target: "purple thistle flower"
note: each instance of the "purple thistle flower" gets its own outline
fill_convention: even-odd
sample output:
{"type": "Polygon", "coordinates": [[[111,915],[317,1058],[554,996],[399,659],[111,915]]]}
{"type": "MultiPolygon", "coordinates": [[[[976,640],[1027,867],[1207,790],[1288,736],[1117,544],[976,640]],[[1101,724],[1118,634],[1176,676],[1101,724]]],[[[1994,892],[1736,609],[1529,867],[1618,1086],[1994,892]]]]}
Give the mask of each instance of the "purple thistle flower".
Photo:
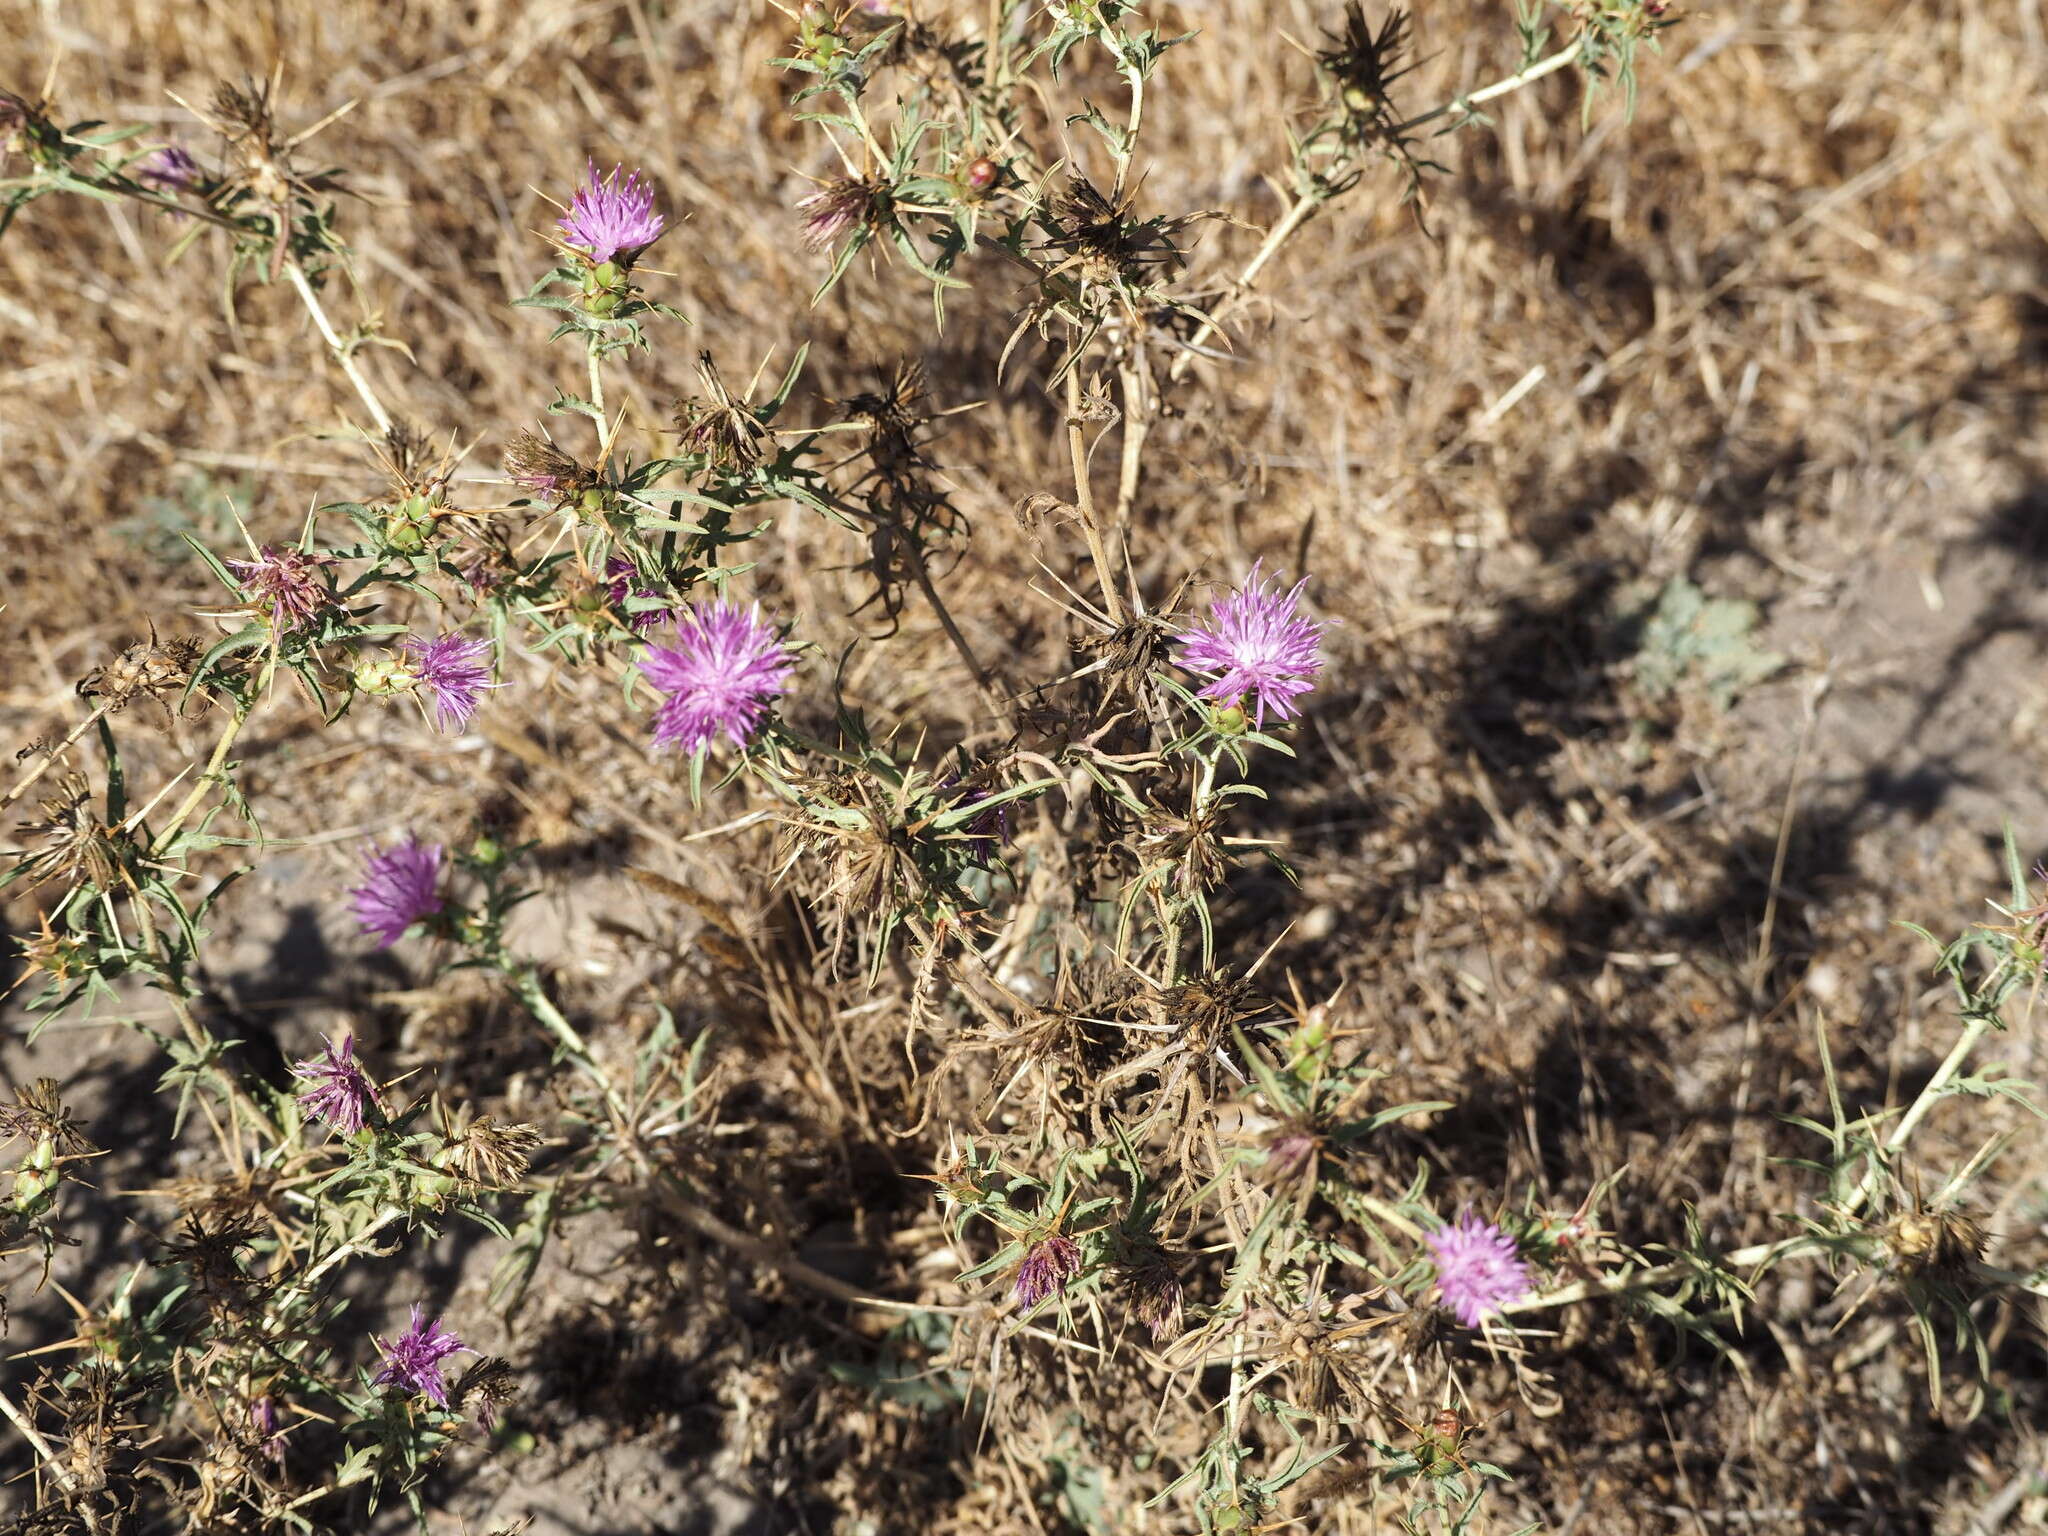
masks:
{"type": "Polygon", "coordinates": [[[390,948],[412,924],[443,909],[443,903],[436,890],[445,848],[438,844],[422,844],[410,836],[406,842],[386,849],[372,845],[365,857],[362,884],[351,891],[355,913],[365,934],[378,938],[378,949],[390,948]]]}
{"type": "Polygon", "coordinates": [[[282,1428],[276,1402],[272,1396],[265,1394],[255,1399],[251,1406],[251,1425],[261,1451],[273,1460],[282,1463],[284,1452],[282,1428]]]}
{"type": "Polygon", "coordinates": [[[1081,1250],[1071,1238],[1056,1234],[1044,1238],[1029,1249],[1015,1274],[1014,1293],[1020,1304],[1027,1308],[1064,1289],[1067,1282],[1080,1273],[1083,1265],[1081,1250]]]}
{"type": "Polygon", "coordinates": [[[557,223],[564,242],[585,251],[594,265],[623,256],[628,263],[665,231],[665,218],[654,210],[652,184],[644,183],[638,170],[621,180],[623,166],[616,166],[608,178],[599,178],[593,162],[588,163],[588,182],[576,192],[568,212],[557,223]]]}
{"type": "Polygon", "coordinates": [[[323,1121],[346,1136],[354,1136],[362,1130],[368,1106],[380,1103],[374,1086],[355,1060],[353,1035],[344,1035],[338,1044],[323,1035],[324,1054],[297,1062],[293,1074],[314,1085],[297,1097],[303,1112],[323,1121]]]}
{"type": "Polygon", "coordinates": [[[438,1318],[428,1323],[422,1306],[416,1303],[411,1308],[409,1328],[394,1341],[373,1335],[374,1341],[387,1360],[373,1379],[375,1385],[396,1385],[423,1395],[445,1411],[450,1405],[447,1385],[439,1369],[439,1362],[467,1348],[453,1333],[442,1328],[438,1318]]]}
{"type": "Polygon", "coordinates": [[[694,752],[704,749],[721,733],[743,748],[757,728],[768,702],[784,691],[793,665],[774,629],[760,618],[758,608],[745,611],[721,599],[710,607],[685,608],[676,615],[677,647],[649,645],[640,663],[641,671],[658,690],[669,695],[656,715],[653,734],[656,745],[694,752]]]}
{"type": "Polygon", "coordinates": [[[200,164],[189,151],[179,145],[168,145],[155,150],[143,158],[137,172],[137,180],[143,185],[160,191],[181,192],[192,189],[203,175],[200,164]]]}
{"type": "Polygon", "coordinates": [[[316,573],[328,560],[289,546],[281,549],[265,545],[255,560],[223,562],[242,583],[245,593],[259,604],[267,604],[274,628],[280,629],[312,619],[330,600],[329,591],[316,573]]]}
{"type": "Polygon", "coordinates": [[[1424,1236],[1438,1270],[1438,1288],[1443,1302],[1466,1327],[1478,1327],[1486,1317],[1529,1294],[1533,1283],[1513,1239],[1494,1224],[1467,1213],[1456,1222],[1424,1236]]]}
{"type": "Polygon", "coordinates": [[[488,659],[492,647],[487,639],[471,641],[452,634],[426,641],[409,634],[401,644],[411,673],[419,685],[431,692],[439,729],[459,731],[466,729],[477,710],[482,692],[500,685],[491,681],[488,659]]]}
{"type": "Polygon", "coordinates": [[[1323,623],[1303,617],[1296,608],[1305,580],[1283,595],[1265,585],[1256,563],[1243,585],[1213,604],[1206,626],[1196,626],[1181,634],[1175,661],[1188,670],[1215,679],[1199,691],[1201,697],[1230,705],[1252,696],[1256,723],[1262,729],[1267,711],[1284,721],[1299,713],[1293,701],[1311,690],[1323,664],[1318,643],[1323,623]]]}
{"type": "Polygon", "coordinates": [[[630,559],[621,555],[614,555],[607,560],[605,570],[608,580],[607,591],[609,601],[631,628],[638,632],[658,625],[673,617],[668,609],[648,609],[636,612],[628,611],[625,606],[629,597],[658,598],[661,594],[653,589],[636,585],[640,574],[630,559]]]}

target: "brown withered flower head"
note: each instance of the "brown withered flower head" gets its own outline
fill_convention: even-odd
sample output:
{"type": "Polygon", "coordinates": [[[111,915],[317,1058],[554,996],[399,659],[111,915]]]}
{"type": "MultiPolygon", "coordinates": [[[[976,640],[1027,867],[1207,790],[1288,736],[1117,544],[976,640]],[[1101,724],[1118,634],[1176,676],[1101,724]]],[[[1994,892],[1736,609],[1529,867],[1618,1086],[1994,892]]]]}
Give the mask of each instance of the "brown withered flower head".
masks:
{"type": "Polygon", "coordinates": [[[1316,54],[1319,64],[1335,80],[1347,111],[1356,118],[1381,119],[1392,110],[1388,94],[1392,85],[1415,67],[1404,59],[1410,43],[1408,13],[1398,9],[1390,11],[1376,33],[1358,0],[1350,0],[1340,29],[1325,34],[1327,46],[1316,54]]]}
{"type": "Polygon", "coordinates": [[[1962,1276],[1983,1251],[1987,1235],[1977,1222],[1955,1210],[1922,1206],[1917,1201],[1896,1214],[1881,1230],[1886,1250],[1898,1271],[1914,1278],[1952,1279],[1962,1276]]]}
{"type": "Polygon", "coordinates": [[[187,638],[159,641],[153,632],[148,642],[128,645],[112,661],[92,670],[77,686],[79,696],[104,700],[109,713],[120,713],[139,698],[153,698],[169,716],[173,697],[183,694],[191,682],[204,649],[198,641],[187,638]]]}
{"type": "Polygon", "coordinates": [[[449,1165],[464,1181],[481,1188],[506,1188],[516,1184],[524,1174],[532,1153],[542,1140],[540,1129],[524,1123],[504,1124],[487,1115],[479,1117],[458,1135],[449,1138],[449,1165]]]}
{"type": "Polygon", "coordinates": [[[41,1077],[17,1090],[15,1105],[0,1105],[0,1141],[21,1137],[34,1141],[50,1141],[60,1154],[78,1156],[89,1155],[94,1149],[62,1102],[59,1085],[53,1078],[41,1077]]]}
{"type": "Polygon", "coordinates": [[[723,384],[711,353],[701,352],[697,369],[705,391],[703,396],[677,401],[673,421],[685,452],[704,456],[713,466],[721,471],[746,473],[761,461],[770,434],[748,402],[734,398],[723,384]]]}
{"type": "Polygon", "coordinates": [[[67,774],[58,784],[58,793],[41,801],[43,820],[23,824],[20,830],[25,837],[40,837],[44,845],[30,853],[21,866],[30,890],[60,878],[71,884],[83,881],[103,890],[113,886],[120,872],[123,834],[99,820],[90,788],[81,775],[67,774]]]}
{"type": "Polygon", "coordinates": [[[498,1412],[518,1395],[516,1372],[510,1362],[500,1357],[485,1356],[474,1362],[459,1376],[450,1393],[451,1402],[457,1410],[473,1410],[480,1425],[487,1431],[495,1427],[498,1412]]]}
{"type": "Polygon", "coordinates": [[[1128,191],[1112,202],[1084,176],[1072,175],[1065,189],[1049,198],[1046,212],[1055,231],[1042,241],[1039,250],[1065,257],[1055,271],[1075,269],[1086,282],[1140,284],[1150,269],[1178,267],[1183,258],[1173,236],[1195,216],[1140,219],[1133,214],[1134,198],[1128,191]]]}
{"type": "Polygon", "coordinates": [[[1184,1326],[1183,1287],[1173,1265],[1162,1252],[1153,1249],[1121,1268],[1118,1273],[1130,1318],[1146,1329],[1154,1345],[1167,1343],[1178,1337],[1184,1326]]]}
{"type": "Polygon", "coordinates": [[[187,1215],[177,1235],[164,1241],[165,1255],[158,1263],[162,1265],[183,1264],[188,1268],[202,1298],[239,1297],[248,1280],[237,1253],[250,1244],[262,1228],[247,1216],[206,1216],[187,1215]]]}
{"type": "Polygon", "coordinates": [[[523,430],[514,436],[505,453],[504,466],[509,477],[524,490],[553,506],[560,507],[599,483],[593,473],[537,433],[523,430]]]}

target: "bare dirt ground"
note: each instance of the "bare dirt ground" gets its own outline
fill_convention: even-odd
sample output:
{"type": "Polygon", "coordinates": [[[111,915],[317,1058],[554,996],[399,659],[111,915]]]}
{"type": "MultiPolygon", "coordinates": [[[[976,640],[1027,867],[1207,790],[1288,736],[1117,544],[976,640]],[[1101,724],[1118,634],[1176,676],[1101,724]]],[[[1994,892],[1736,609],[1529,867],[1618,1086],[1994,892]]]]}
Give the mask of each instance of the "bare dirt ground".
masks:
{"type": "MultiPolygon", "coordinates": [[[[1401,1098],[1450,1100],[1412,1142],[1472,1196],[1529,1182],[1564,1207],[1621,1170],[1610,1219],[1638,1243],[1677,1239],[1687,1208],[1726,1246],[1780,1235],[1807,1147],[1777,1116],[1816,1112],[1823,1028],[1849,1100],[1867,1107],[1908,1097],[1946,1046],[1946,997],[1900,917],[1953,933],[1999,892],[2003,824],[2030,860],[2048,850],[2047,493],[2037,398],[2048,372],[2044,23],[2037,0],[1788,0],[1700,7],[1645,66],[1634,119],[1561,76],[1497,104],[1494,126],[1441,142],[1421,229],[1388,172],[1304,232],[1160,439],[1133,542],[1148,586],[1268,560],[1309,574],[1334,662],[1262,823],[1300,878],[1239,881],[1219,903],[1219,949],[1334,1005],[1401,1098]],[[1693,673],[1658,693],[1640,612],[1678,579],[1758,607],[1743,647],[1783,665],[1722,700],[1693,673]]],[[[33,89],[50,65],[70,111],[191,134],[180,96],[282,60],[286,96],[304,119],[359,101],[318,143],[350,176],[361,308],[404,347],[368,364],[409,414],[495,454],[564,380],[532,317],[506,308],[542,264],[537,231],[590,155],[645,165],[689,223],[660,249],[665,293],[728,358],[812,349],[800,397],[850,395],[913,344],[953,421],[938,451],[973,527],[953,553],[970,641],[1025,675],[1063,665],[1056,615],[1026,590],[1044,543],[1010,509],[1065,473],[1053,407],[997,375],[1013,278],[990,261],[926,347],[923,295],[857,271],[821,305],[790,205],[825,167],[769,68],[789,24],[765,3],[193,4],[0,0],[0,83],[33,89]]],[[[245,744],[276,853],[225,908],[210,993],[226,1027],[280,1067],[344,1020],[400,1068],[496,1085],[510,1113],[548,1097],[547,1057],[484,994],[420,986],[421,957],[367,955],[341,896],[361,838],[462,826],[481,804],[543,848],[551,882],[523,920],[605,1049],[623,1052],[660,1004],[715,1025],[728,1105],[719,1216],[880,1293],[942,1295],[930,1138],[897,1140],[887,1027],[829,1071],[757,1020],[722,1017],[701,920],[616,873],[656,848],[734,911],[767,912],[768,843],[686,841],[750,807],[714,800],[689,824],[650,817],[644,749],[582,722],[571,681],[454,746],[385,713],[245,744]]],[[[439,1302],[523,1372],[522,1440],[457,1456],[432,1488],[437,1530],[534,1517],[533,1533],[1164,1530],[1132,1455],[1155,1403],[1094,1404],[983,1439],[976,1421],[865,1390],[882,1328],[653,1213],[580,1219],[510,1322],[482,1303],[493,1255],[448,1245],[408,1255],[439,1302]]],[[[370,478],[360,453],[321,436],[351,404],[285,291],[243,284],[226,311],[218,267],[151,215],[49,201],[0,236],[0,744],[66,728],[78,678],[147,628],[188,633],[212,597],[178,530],[223,531],[225,497],[271,539],[370,478]]],[[[1824,1273],[1767,1281],[1728,1360],[1620,1308],[1561,1320],[1557,1417],[1508,1412],[1486,1449],[1511,1475],[1493,1530],[1971,1532],[2043,1519],[2039,1303],[2000,1302],[1983,1396],[1956,1364],[1933,1403],[1899,1307],[1876,1301],[1848,1320],[1824,1273]]],[[[1275,32],[1311,40],[1336,19],[1308,0],[1163,6],[1203,40],[1172,56],[1145,187],[1162,206],[1223,209],[1194,254],[1220,285],[1256,243],[1307,65],[1275,32]]],[[[117,1029],[65,1029],[27,1047],[14,1020],[0,1050],[11,1079],[56,1074],[107,1146],[106,1189],[147,1184],[171,1144],[150,1055],[117,1029]]],[[[2048,1151],[2007,1103],[1945,1105],[1929,1153],[2018,1129],[1980,1184],[1995,1260],[2022,1269],[2048,1256],[2048,1151]]],[[[764,577],[825,647],[880,631],[847,534],[789,513],[764,577]]],[[[844,678],[850,698],[967,727],[976,705],[926,611],[912,606],[844,678]]],[[[1513,67],[1509,7],[1418,3],[1418,104],[1513,67]]],[[[56,1273],[89,1306],[147,1249],[132,1218],[110,1216],[56,1273]]],[[[8,1276],[12,1350],[61,1339],[73,1316],[25,1272],[8,1276]]],[[[634,402],[651,420],[693,377],[684,347],[636,363],[634,402]]],[[[1290,1510],[1310,1531],[1393,1529],[1336,1488],[1290,1510]]],[[[2038,1075],[2040,1042],[2012,1037],[2002,1055],[2038,1075]]],[[[365,1294],[365,1327],[399,1310],[365,1294]]]]}

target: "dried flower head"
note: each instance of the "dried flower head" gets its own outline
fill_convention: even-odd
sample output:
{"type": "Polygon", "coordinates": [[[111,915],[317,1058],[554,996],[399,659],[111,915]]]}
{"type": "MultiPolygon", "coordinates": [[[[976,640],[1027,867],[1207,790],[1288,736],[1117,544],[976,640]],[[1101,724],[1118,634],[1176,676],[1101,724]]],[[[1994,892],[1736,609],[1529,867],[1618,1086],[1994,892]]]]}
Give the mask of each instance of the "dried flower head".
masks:
{"type": "Polygon", "coordinates": [[[374,1341],[387,1360],[373,1379],[375,1385],[394,1385],[422,1395],[444,1410],[451,1406],[448,1388],[438,1364],[453,1354],[467,1350],[457,1336],[441,1327],[439,1318],[427,1322],[422,1305],[412,1305],[409,1328],[394,1341],[373,1335],[374,1341]]]}
{"type": "Polygon", "coordinates": [[[1014,1295],[1023,1307],[1030,1308],[1052,1295],[1063,1290],[1068,1282],[1081,1272],[1083,1261],[1080,1246],[1070,1238],[1060,1234],[1051,1234],[1029,1247],[1014,1276],[1014,1295]]]}
{"type": "Polygon", "coordinates": [[[1187,670],[1212,677],[1199,696],[1229,705],[1251,698],[1257,725],[1262,729],[1268,712],[1285,721],[1299,714],[1294,700],[1311,691],[1323,665],[1318,639],[1325,625],[1302,616],[1297,607],[1306,579],[1283,595],[1267,586],[1256,563],[1241,587],[1213,604],[1206,623],[1194,625],[1180,635],[1175,660],[1187,670]]]}
{"type": "Polygon", "coordinates": [[[636,171],[628,175],[617,165],[608,177],[599,177],[593,161],[588,164],[587,179],[574,195],[569,210],[556,224],[563,242],[584,252],[594,265],[614,261],[627,266],[665,231],[666,219],[654,209],[653,187],[636,171]]]}
{"type": "Polygon", "coordinates": [[[114,884],[120,871],[125,834],[98,819],[93,793],[83,776],[69,772],[59,780],[56,793],[41,800],[42,820],[21,824],[23,837],[41,837],[44,845],[26,855],[19,866],[30,890],[59,877],[69,883],[83,881],[104,890],[114,884]]]}
{"type": "Polygon", "coordinates": [[[252,1243],[261,1229],[252,1218],[231,1216],[213,1217],[190,1215],[186,1217],[177,1236],[165,1241],[165,1264],[180,1263],[188,1268],[202,1296],[216,1297],[237,1295],[247,1279],[237,1253],[252,1243]]]}
{"type": "Polygon", "coordinates": [[[511,441],[505,453],[504,464],[508,477],[527,492],[558,507],[597,483],[591,472],[539,434],[531,431],[520,431],[511,441]]]}
{"type": "Polygon", "coordinates": [[[140,696],[152,698],[169,711],[168,697],[183,693],[191,682],[204,649],[196,640],[182,638],[160,643],[153,633],[149,642],[129,645],[112,661],[91,671],[77,686],[80,696],[104,699],[110,713],[119,713],[140,696]]]}
{"type": "Polygon", "coordinates": [[[135,178],[143,185],[159,191],[182,192],[195,188],[204,176],[197,159],[181,145],[167,145],[151,152],[141,160],[135,178]]]}
{"type": "Polygon", "coordinates": [[[818,252],[834,245],[851,231],[878,225],[886,215],[889,205],[887,184],[867,178],[840,177],[826,182],[815,191],[799,199],[796,206],[804,214],[803,239],[808,248],[818,252]]]}
{"type": "Polygon", "coordinates": [[[1455,1222],[1424,1237],[1438,1271],[1438,1290],[1445,1304],[1466,1327],[1476,1327],[1504,1306],[1528,1295],[1532,1288],[1530,1276],[1513,1239],[1494,1224],[1466,1212],[1455,1222]]]}
{"type": "Polygon", "coordinates": [[[452,1402],[457,1411],[469,1408],[473,1402],[477,1421],[487,1432],[495,1427],[498,1410],[517,1396],[516,1372],[510,1362],[498,1357],[486,1356],[480,1358],[465,1370],[457,1380],[452,1391],[452,1402]]]}
{"type": "Polygon", "coordinates": [[[344,1034],[338,1043],[323,1036],[325,1049],[322,1055],[298,1061],[293,1074],[312,1085],[297,1096],[302,1112],[323,1121],[344,1135],[353,1136],[362,1130],[370,1105],[382,1106],[374,1086],[355,1060],[353,1034],[344,1034]]]}
{"type": "Polygon", "coordinates": [[[274,628],[281,630],[314,618],[331,600],[331,593],[318,572],[329,560],[292,547],[277,548],[265,545],[254,560],[224,562],[238,579],[256,607],[267,609],[274,628]]]}
{"type": "Polygon", "coordinates": [[[505,1188],[516,1184],[526,1171],[532,1150],[541,1143],[541,1131],[529,1124],[501,1124],[489,1116],[480,1116],[449,1143],[449,1165],[466,1181],[482,1188],[505,1188]]]}
{"type": "Polygon", "coordinates": [[[364,856],[363,883],[351,891],[355,913],[365,934],[376,938],[378,949],[391,947],[411,925],[442,910],[443,902],[436,890],[445,850],[440,844],[422,844],[412,837],[388,849],[373,844],[364,856]]]}
{"type": "Polygon", "coordinates": [[[37,1142],[50,1141],[60,1153],[76,1156],[85,1155],[94,1150],[62,1102],[59,1084],[53,1078],[41,1077],[16,1090],[16,1104],[0,1106],[0,1141],[23,1137],[37,1142]]]}
{"type": "Polygon", "coordinates": [[[473,719],[483,692],[502,685],[491,682],[489,660],[492,647],[488,640],[466,640],[453,633],[428,640],[408,635],[402,643],[407,669],[417,685],[431,697],[438,727],[444,731],[463,731],[473,719]]]}
{"type": "Polygon", "coordinates": [[[741,748],[752,738],[770,701],[785,691],[793,664],[778,634],[760,617],[758,607],[746,611],[722,599],[711,606],[685,609],[677,617],[675,647],[649,646],[640,663],[643,674],[667,697],[656,716],[653,735],[657,746],[693,752],[705,749],[720,733],[741,748]]]}
{"type": "Polygon", "coordinates": [[[1122,1274],[1130,1317],[1146,1329],[1155,1344],[1167,1342],[1179,1336],[1183,1327],[1183,1287],[1172,1265],[1163,1254],[1154,1251],[1124,1269],[1122,1274]]]}
{"type": "Polygon", "coordinates": [[[1883,1241],[1896,1268],[1910,1276],[1959,1276],[1981,1255],[1986,1241],[1983,1228],[1976,1221],[1954,1210],[1924,1207],[1916,1203],[1895,1215],[1883,1228],[1883,1241]]]}
{"type": "Polygon", "coordinates": [[[769,432],[748,402],[733,397],[724,385],[710,352],[701,352],[697,370],[706,390],[703,397],[677,402],[673,421],[685,452],[703,455],[718,469],[743,472],[760,463],[769,432]]]}
{"type": "Polygon", "coordinates": [[[1402,59],[1409,45],[1407,14],[1398,8],[1389,12],[1376,33],[1357,0],[1347,5],[1341,29],[1326,34],[1327,46],[1316,54],[1319,64],[1337,83],[1347,109],[1364,117],[1373,117],[1388,111],[1390,86],[1414,67],[1402,59]]]}

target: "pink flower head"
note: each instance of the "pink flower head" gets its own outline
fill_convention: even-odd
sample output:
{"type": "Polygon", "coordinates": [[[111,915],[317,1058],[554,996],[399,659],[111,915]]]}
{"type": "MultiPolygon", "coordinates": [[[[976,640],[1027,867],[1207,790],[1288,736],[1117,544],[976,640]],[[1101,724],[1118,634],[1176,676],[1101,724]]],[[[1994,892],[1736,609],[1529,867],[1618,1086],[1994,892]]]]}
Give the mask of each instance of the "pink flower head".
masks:
{"type": "Polygon", "coordinates": [[[355,913],[364,932],[378,940],[377,948],[390,948],[414,922],[442,911],[443,903],[436,890],[444,852],[442,844],[420,844],[416,839],[386,849],[372,845],[364,860],[363,883],[351,891],[355,913]]]}
{"type": "Polygon", "coordinates": [[[265,545],[255,560],[223,562],[242,583],[245,594],[260,605],[268,605],[273,627],[279,630],[310,620],[330,601],[330,592],[317,573],[327,560],[288,546],[281,549],[265,545]]]}
{"type": "Polygon", "coordinates": [[[638,631],[657,626],[673,616],[667,609],[650,609],[634,612],[628,611],[625,606],[628,598],[657,598],[661,595],[653,589],[637,585],[639,574],[631,560],[621,555],[614,555],[607,560],[605,570],[608,580],[607,591],[609,601],[631,628],[638,631]]]}
{"type": "Polygon", "coordinates": [[[745,611],[721,599],[711,606],[682,609],[676,617],[676,647],[649,645],[639,667],[654,687],[668,696],[656,716],[653,733],[655,745],[694,752],[704,749],[722,732],[738,747],[748,744],[770,700],[784,692],[793,663],[774,629],[760,618],[758,607],[745,611]]]}
{"type": "Polygon", "coordinates": [[[189,151],[178,145],[170,145],[153,150],[141,160],[137,173],[137,180],[146,186],[160,191],[179,192],[191,189],[201,178],[202,172],[199,164],[189,151]]]}
{"type": "Polygon", "coordinates": [[[1494,1224],[1466,1212],[1456,1222],[1424,1237],[1438,1270],[1438,1288],[1443,1302],[1466,1327],[1478,1327],[1487,1316],[1531,1293],[1532,1286],[1527,1267],[1520,1258],[1515,1241],[1494,1224]]]}
{"type": "Polygon", "coordinates": [[[837,178],[823,184],[815,191],[799,199],[796,206],[805,215],[803,239],[810,250],[821,251],[836,244],[842,236],[877,219],[882,206],[879,187],[871,181],[857,178],[837,178]]]}
{"type": "Polygon", "coordinates": [[[344,1135],[352,1136],[362,1131],[368,1106],[380,1103],[374,1086],[355,1060],[353,1035],[344,1035],[338,1044],[323,1036],[325,1050],[322,1055],[297,1062],[293,1074],[313,1085],[297,1097],[303,1113],[323,1121],[344,1135]]]}
{"type": "Polygon", "coordinates": [[[1181,634],[1175,661],[1188,670],[1215,679],[1199,691],[1201,697],[1227,704],[1252,698],[1256,723],[1262,730],[1267,712],[1284,721],[1299,713],[1293,700],[1311,690],[1323,664],[1318,642],[1324,624],[1301,616],[1297,604],[1306,579],[1284,595],[1266,586],[1257,563],[1241,587],[1213,604],[1206,625],[1198,625],[1181,634]]]}
{"type": "Polygon", "coordinates": [[[372,1381],[376,1385],[396,1385],[423,1395],[444,1410],[450,1407],[447,1385],[439,1370],[439,1362],[466,1348],[454,1334],[442,1328],[438,1318],[428,1323],[422,1306],[416,1303],[411,1307],[409,1328],[394,1341],[373,1335],[374,1342],[387,1359],[372,1381]]]}
{"type": "Polygon", "coordinates": [[[1064,1289],[1068,1281],[1080,1273],[1083,1266],[1081,1250],[1071,1238],[1055,1234],[1042,1239],[1028,1250],[1015,1275],[1014,1293],[1020,1304],[1027,1308],[1064,1289]]]}
{"type": "Polygon", "coordinates": [[[624,167],[617,165],[607,178],[599,178],[593,162],[589,163],[587,183],[576,191],[569,210],[557,223],[564,243],[584,250],[595,265],[623,256],[628,263],[664,232],[665,218],[654,210],[652,185],[644,182],[637,170],[621,179],[624,167]]]}
{"type": "Polygon", "coordinates": [[[440,730],[466,730],[476,711],[483,691],[500,685],[490,681],[490,641],[471,641],[452,634],[426,641],[409,634],[401,644],[413,679],[431,695],[440,730]]]}

